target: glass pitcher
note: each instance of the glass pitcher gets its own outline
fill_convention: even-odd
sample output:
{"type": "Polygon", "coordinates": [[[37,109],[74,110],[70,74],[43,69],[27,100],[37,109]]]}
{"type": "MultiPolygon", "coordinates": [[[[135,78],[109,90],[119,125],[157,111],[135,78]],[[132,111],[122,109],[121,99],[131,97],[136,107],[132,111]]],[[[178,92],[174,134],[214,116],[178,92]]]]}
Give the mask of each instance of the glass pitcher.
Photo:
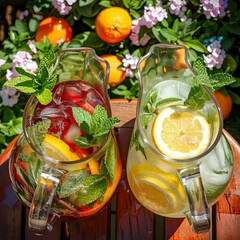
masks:
{"type": "Polygon", "coordinates": [[[30,229],[39,236],[51,231],[56,220],[70,221],[93,215],[103,209],[114,194],[121,176],[122,166],[113,130],[105,131],[103,135],[98,131],[98,138],[94,138],[95,135],[88,135],[91,130],[110,122],[106,119],[117,121],[119,120],[111,117],[110,105],[107,93],[107,83],[109,72],[109,66],[107,62],[96,55],[94,50],[90,48],[82,48],[78,49],[67,49],[60,51],[56,59],[55,70],[58,76],[58,82],[52,91],[53,99],[48,105],[41,105],[34,96],[31,96],[24,109],[23,124],[23,132],[15,146],[10,159],[10,175],[13,187],[17,195],[24,204],[30,208],[28,222],[30,229]],[[86,146],[79,145],[78,142],[83,142],[86,146]],[[88,138],[89,142],[83,141],[88,138]],[[89,144],[90,140],[93,144],[89,144]]]}
{"type": "Polygon", "coordinates": [[[129,150],[127,162],[127,175],[130,187],[137,200],[146,208],[159,215],[176,218],[187,217],[193,230],[197,233],[208,231],[210,227],[210,213],[209,209],[220,197],[226,189],[231,178],[233,170],[233,154],[230,146],[222,132],[222,118],[220,109],[212,95],[205,86],[200,88],[202,92],[199,96],[205,99],[203,106],[199,108],[189,106],[185,104],[191,88],[194,74],[188,62],[186,49],[182,46],[158,44],[151,47],[148,53],[138,63],[138,73],[140,88],[139,100],[137,106],[137,113],[129,150]]]}

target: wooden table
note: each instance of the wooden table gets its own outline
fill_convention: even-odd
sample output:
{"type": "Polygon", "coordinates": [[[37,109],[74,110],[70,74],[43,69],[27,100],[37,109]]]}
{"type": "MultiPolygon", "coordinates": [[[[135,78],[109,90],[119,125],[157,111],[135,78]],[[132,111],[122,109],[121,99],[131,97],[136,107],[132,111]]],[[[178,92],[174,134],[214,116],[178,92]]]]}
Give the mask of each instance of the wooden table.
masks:
{"type": "Polygon", "coordinates": [[[233,149],[235,159],[234,174],[228,189],[219,201],[212,208],[212,228],[210,232],[198,235],[192,232],[186,219],[173,219],[157,216],[144,208],[136,201],[129,188],[126,178],[126,163],[128,147],[130,139],[135,116],[136,101],[129,102],[124,100],[112,100],[111,103],[113,116],[119,117],[121,122],[116,129],[116,134],[123,163],[123,169],[121,182],[119,184],[117,192],[111,204],[94,217],[70,223],[58,222],[55,226],[54,230],[49,235],[41,237],[36,236],[28,230],[27,223],[28,210],[20,203],[12,189],[8,172],[8,162],[5,162],[0,168],[0,238],[6,240],[17,240],[21,239],[30,240],[40,239],[45,240],[64,240],[69,239],[74,240],[83,239],[90,240],[94,239],[98,240],[113,239],[139,240],[158,239],[170,239],[174,240],[179,239],[184,240],[197,239],[206,240],[204,239],[235,240],[240,239],[240,146],[227,132],[226,135],[233,149]]]}

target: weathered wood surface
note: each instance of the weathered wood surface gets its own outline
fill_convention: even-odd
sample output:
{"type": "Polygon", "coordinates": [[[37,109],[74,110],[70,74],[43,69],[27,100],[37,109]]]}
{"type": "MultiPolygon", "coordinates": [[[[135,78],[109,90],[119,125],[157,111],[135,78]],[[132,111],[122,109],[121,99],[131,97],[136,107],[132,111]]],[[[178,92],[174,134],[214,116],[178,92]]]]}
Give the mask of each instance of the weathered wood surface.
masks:
{"type": "Polygon", "coordinates": [[[212,221],[212,228],[209,233],[196,235],[192,232],[186,219],[178,219],[164,218],[156,215],[150,212],[140,205],[135,199],[129,188],[126,176],[126,165],[127,153],[136,111],[136,101],[129,102],[125,100],[111,100],[112,115],[119,117],[121,121],[116,128],[116,134],[123,163],[123,169],[122,178],[119,184],[116,194],[111,203],[103,211],[91,218],[85,219],[70,223],[58,222],[53,232],[46,236],[40,237],[34,235],[28,230],[27,221],[28,211],[18,200],[12,189],[8,172],[8,162],[0,163],[0,233],[1,239],[10,240],[33,240],[37,239],[48,240],[52,239],[57,240],[95,239],[100,240],[111,239],[124,240],[140,240],[155,239],[159,240],[163,239],[172,240],[197,240],[216,239],[221,240],[240,239],[240,146],[226,131],[225,133],[232,147],[235,159],[234,172],[231,182],[226,192],[212,209],[213,220],[212,221]]]}

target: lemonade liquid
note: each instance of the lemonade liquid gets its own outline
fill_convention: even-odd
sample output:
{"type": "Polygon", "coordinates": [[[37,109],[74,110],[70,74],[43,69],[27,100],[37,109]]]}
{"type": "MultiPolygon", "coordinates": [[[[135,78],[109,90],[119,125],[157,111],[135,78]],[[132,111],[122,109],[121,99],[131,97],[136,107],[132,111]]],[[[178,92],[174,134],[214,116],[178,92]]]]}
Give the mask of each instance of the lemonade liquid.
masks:
{"type": "MultiPolygon", "coordinates": [[[[145,114],[143,110],[146,106],[140,106],[140,117],[139,124],[146,126],[141,129],[144,133],[144,138],[140,137],[140,133],[137,122],[135,123],[127,160],[127,175],[130,187],[137,200],[145,207],[156,214],[169,217],[184,217],[184,213],[189,212],[189,205],[185,191],[178,176],[177,169],[181,167],[186,167],[188,165],[172,163],[162,159],[151,151],[146,146],[142,139],[146,138],[150,145],[155,146],[154,142],[152,138],[152,126],[157,115],[156,114],[149,117],[149,113],[145,114]]],[[[233,169],[233,156],[229,145],[224,136],[222,136],[215,149],[205,156],[202,160],[200,167],[200,172],[209,207],[217,201],[219,197],[225,190],[230,180],[233,169]]],[[[172,105],[183,105],[183,99],[186,99],[189,89],[188,85],[179,81],[170,80],[161,82],[153,87],[150,92],[145,95],[147,97],[155,91],[158,93],[156,103],[164,99],[169,99],[158,106],[158,111],[172,105]]],[[[186,112],[193,110],[184,107],[186,112]]]]}
{"type": "MultiPolygon", "coordinates": [[[[106,158],[105,154],[98,157],[100,159],[95,159],[74,165],[61,177],[59,189],[67,180],[69,185],[68,189],[77,189],[74,191],[65,192],[64,197],[60,198],[58,194],[58,189],[51,209],[58,213],[68,216],[88,216],[94,214],[104,207],[112,196],[120,179],[122,166],[116,146],[113,135],[110,134],[110,138],[108,149],[110,157],[106,158]],[[107,167],[111,168],[112,179],[110,181],[108,176],[104,176],[101,172],[102,161],[108,162],[107,167]],[[91,178],[97,180],[89,182],[88,191],[82,187],[83,183],[81,179],[91,178]],[[102,192],[97,197],[96,192],[102,192]],[[75,177],[74,182],[70,179],[75,177]],[[91,188],[91,183],[95,186],[91,188]]],[[[48,136],[55,136],[49,139],[56,137],[68,145],[71,152],[78,156],[78,160],[88,156],[97,149],[95,147],[81,148],[74,142],[74,138],[78,136],[84,135],[84,133],[77,123],[73,116],[72,107],[80,107],[92,114],[96,106],[100,105],[106,108],[104,100],[99,92],[91,85],[82,81],[81,80],[63,82],[55,86],[53,90],[53,100],[46,106],[38,103],[34,112],[34,119],[35,123],[42,121],[47,119],[51,121],[48,130],[48,136]]],[[[21,145],[17,146],[14,155],[14,162],[11,167],[11,171],[15,190],[19,197],[25,204],[29,206],[37,183],[42,171],[43,162],[40,156],[36,155],[27,143],[21,150],[21,145]]],[[[56,142],[51,144],[55,146],[56,142]]]]}

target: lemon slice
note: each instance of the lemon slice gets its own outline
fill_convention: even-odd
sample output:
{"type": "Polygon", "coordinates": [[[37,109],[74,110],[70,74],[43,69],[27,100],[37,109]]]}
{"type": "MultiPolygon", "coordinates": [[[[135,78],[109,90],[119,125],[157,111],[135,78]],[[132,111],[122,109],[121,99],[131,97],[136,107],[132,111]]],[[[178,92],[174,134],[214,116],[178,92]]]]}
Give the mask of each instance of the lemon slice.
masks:
{"type": "Polygon", "coordinates": [[[54,159],[61,161],[71,161],[78,160],[79,158],[77,154],[71,151],[68,144],[67,144],[62,140],[50,134],[46,134],[46,136],[42,144],[43,147],[46,155],[54,159]]]}
{"type": "Polygon", "coordinates": [[[157,116],[153,124],[152,132],[153,140],[157,148],[164,154],[170,157],[180,159],[186,159],[194,157],[204,152],[207,148],[209,144],[210,140],[210,125],[202,114],[198,112],[183,106],[171,106],[162,110],[157,116]]]}
{"type": "Polygon", "coordinates": [[[131,188],[133,192],[137,198],[145,207],[154,212],[160,215],[173,214],[177,213],[181,211],[185,208],[186,197],[185,196],[185,192],[181,184],[179,179],[176,175],[162,171],[154,166],[151,166],[143,164],[136,164],[130,168],[128,176],[129,183],[131,188]]]}

